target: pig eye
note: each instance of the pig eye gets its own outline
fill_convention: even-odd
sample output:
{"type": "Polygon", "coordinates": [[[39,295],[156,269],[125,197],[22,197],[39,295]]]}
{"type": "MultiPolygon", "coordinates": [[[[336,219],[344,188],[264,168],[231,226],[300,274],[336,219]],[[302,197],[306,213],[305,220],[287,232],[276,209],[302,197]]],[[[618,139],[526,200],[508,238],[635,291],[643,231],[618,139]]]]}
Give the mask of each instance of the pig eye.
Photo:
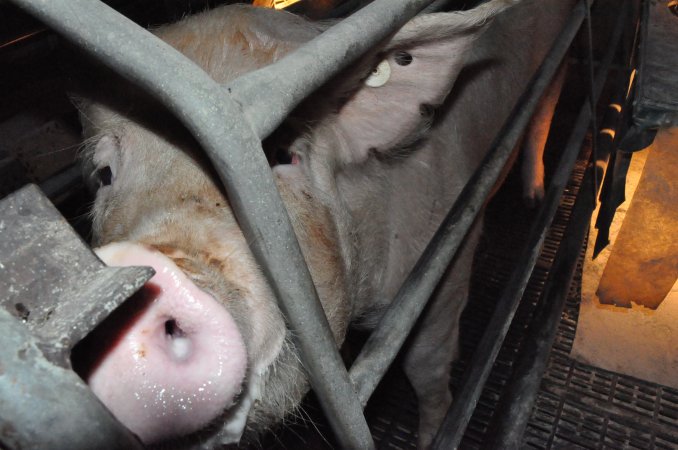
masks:
{"type": "Polygon", "coordinates": [[[116,178],[117,167],[119,167],[120,153],[120,141],[115,135],[107,134],[102,136],[96,144],[92,157],[92,162],[94,170],[91,176],[91,183],[99,185],[91,186],[101,188],[112,185],[116,178]]]}
{"type": "Polygon", "coordinates": [[[274,150],[271,158],[268,163],[273,167],[279,165],[294,165],[299,164],[299,158],[297,154],[290,152],[286,147],[281,147],[274,150]]]}
{"type": "Polygon", "coordinates": [[[113,175],[110,166],[107,166],[97,169],[96,174],[100,187],[108,186],[112,184],[113,175]]]}
{"type": "Polygon", "coordinates": [[[291,154],[287,149],[283,148],[276,149],[273,157],[273,161],[274,165],[288,164],[292,164],[293,158],[291,154]]]}
{"type": "Polygon", "coordinates": [[[405,51],[397,51],[394,56],[395,61],[398,65],[402,66],[406,66],[412,63],[413,59],[412,55],[409,53],[405,51]]]}

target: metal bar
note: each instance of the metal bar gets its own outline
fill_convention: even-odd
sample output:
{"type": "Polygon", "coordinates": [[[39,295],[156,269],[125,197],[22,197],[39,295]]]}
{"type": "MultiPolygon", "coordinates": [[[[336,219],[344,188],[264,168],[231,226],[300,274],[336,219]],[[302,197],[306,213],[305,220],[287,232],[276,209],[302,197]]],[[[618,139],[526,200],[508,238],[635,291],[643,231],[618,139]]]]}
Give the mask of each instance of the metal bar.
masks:
{"type": "MultiPolygon", "coordinates": [[[[613,132],[599,137],[598,152],[592,154],[565,233],[544,286],[540,302],[534,314],[525,344],[506,389],[506,393],[496,410],[496,421],[491,427],[488,436],[492,438],[485,448],[502,449],[520,448],[532,409],[556,334],[578,258],[590,224],[591,216],[596,206],[599,172],[606,163],[614,142],[613,132]]],[[[619,43],[629,11],[629,2],[626,2],[619,14],[611,40],[601,68],[599,77],[606,76],[619,43]]],[[[619,111],[609,108],[602,128],[606,130],[616,130],[620,116],[619,111]]],[[[616,104],[623,100],[626,86],[622,84],[617,90],[616,104]]]]}
{"type": "Polygon", "coordinates": [[[0,200],[0,344],[0,448],[42,448],[49,442],[53,448],[86,448],[90,445],[109,448],[140,448],[140,444],[104,407],[70,368],[70,353],[74,344],[90,331],[114,309],[143,285],[155,272],[149,267],[110,268],[100,261],[35,185],[30,184],[0,200]]]}
{"type": "MultiPolygon", "coordinates": [[[[565,151],[561,157],[542,205],[531,228],[528,239],[519,259],[523,264],[513,272],[481,340],[475,351],[469,367],[465,372],[459,390],[459,394],[448,412],[434,443],[434,448],[443,449],[457,448],[489,374],[502,344],[542,247],[548,225],[551,223],[588,128],[592,113],[587,103],[580,111],[565,151]]],[[[595,93],[596,100],[600,96],[607,69],[596,76],[595,93]]],[[[580,4],[585,5],[584,0],[580,4]]]]}
{"type": "MultiPolygon", "coordinates": [[[[134,24],[104,4],[87,0],[10,0],[59,32],[115,71],[142,87],[158,99],[184,123],[206,152],[224,184],[237,219],[255,257],[271,285],[298,345],[302,361],[340,445],[345,448],[373,448],[373,443],[361,407],[340,356],[285,209],[275,185],[258,136],[249,124],[242,120],[242,111],[237,103],[203,71],[170,46],[134,24]]],[[[331,72],[323,72],[328,78],[331,72]]]]}
{"type": "Polygon", "coordinates": [[[124,426],[117,421],[73,371],[53,365],[45,359],[36,342],[26,326],[10,315],[4,308],[0,308],[0,327],[3,344],[0,348],[0,400],[0,447],[12,449],[25,448],[44,448],[49,444],[52,448],[75,449],[101,448],[110,449],[141,449],[142,445],[124,426]]]}
{"type": "Polygon", "coordinates": [[[574,9],[563,30],[514,109],[513,120],[508,121],[500,131],[483,163],[464,189],[412,270],[376,329],[372,333],[350,370],[350,376],[358,388],[359,399],[364,405],[394,359],[439,281],[456,253],[504,168],[544,91],[557,70],[585,15],[585,5],[582,0],[574,9]]]}
{"type": "Polygon", "coordinates": [[[590,199],[594,184],[591,178],[592,171],[588,171],[584,182],[581,187],[590,191],[580,193],[572,213],[577,219],[572,217],[565,232],[566,239],[561,243],[550,270],[549,275],[543,289],[542,308],[535,311],[532,321],[537,326],[526,331],[526,346],[521,352],[520,358],[515,367],[514,376],[524,378],[511,380],[511,385],[508,389],[514,403],[500,404],[495,411],[497,415],[502,417],[498,424],[487,433],[490,441],[485,448],[492,449],[517,449],[521,448],[523,434],[530,416],[553,340],[555,336],[575,270],[576,264],[587,229],[585,215],[589,220],[593,207],[590,199]]]}
{"type": "MultiPolygon", "coordinates": [[[[596,159],[597,149],[598,145],[596,131],[597,129],[596,106],[594,102],[593,94],[594,90],[594,75],[593,36],[592,21],[590,8],[590,2],[587,6],[586,29],[587,33],[587,47],[589,96],[590,106],[593,113],[591,120],[592,140],[592,150],[594,159],[596,159]]],[[[598,182],[597,177],[597,173],[594,173],[594,178],[593,189],[597,191],[598,182]]]]}
{"type": "Polygon", "coordinates": [[[233,98],[240,103],[256,134],[262,139],[269,135],[285,118],[294,107],[338,72],[396,30],[433,0],[376,0],[332,27],[316,38],[302,46],[293,53],[275,63],[248,74],[228,84],[228,89],[233,98]]]}
{"type": "Polygon", "coordinates": [[[0,200],[0,307],[19,317],[30,332],[39,340],[38,345],[48,360],[65,368],[70,367],[70,352],[74,345],[90,332],[114,310],[149,280],[155,273],[151,267],[107,267],[92,252],[36,185],[29,184],[0,200]]]}

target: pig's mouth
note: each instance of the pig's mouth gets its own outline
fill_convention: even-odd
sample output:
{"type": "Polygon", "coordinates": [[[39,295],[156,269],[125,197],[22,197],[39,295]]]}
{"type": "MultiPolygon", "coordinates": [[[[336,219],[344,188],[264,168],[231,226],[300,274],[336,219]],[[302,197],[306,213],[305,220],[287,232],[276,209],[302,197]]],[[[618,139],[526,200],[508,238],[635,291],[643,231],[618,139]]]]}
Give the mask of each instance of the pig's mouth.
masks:
{"type": "Polygon", "coordinates": [[[154,267],[156,274],[139,293],[125,303],[73,350],[73,367],[88,383],[94,392],[121,422],[148,444],[190,434],[203,429],[234,405],[241,394],[247,370],[247,352],[241,335],[230,313],[212,297],[197,287],[171,260],[160,253],[130,243],[116,243],[97,250],[99,257],[110,265],[145,265],[154,267]]]}

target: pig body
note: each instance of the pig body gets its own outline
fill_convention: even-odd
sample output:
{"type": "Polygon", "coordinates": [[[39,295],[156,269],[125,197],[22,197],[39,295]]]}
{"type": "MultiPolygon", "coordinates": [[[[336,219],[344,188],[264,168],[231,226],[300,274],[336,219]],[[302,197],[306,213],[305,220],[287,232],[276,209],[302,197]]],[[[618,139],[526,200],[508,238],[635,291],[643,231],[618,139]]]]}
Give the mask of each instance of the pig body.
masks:
{"type": "MultiPolygon", "coordinates": [[[[285,133],[279,130],[269,141],[274,175],[337,342],[342,343],[349,323],[372,327],[390,302],[445,215],[477,167],[567,15],[571,2],[526,0],[488,20],[513,1],[495,1],[464,14],[433,14],[416,18],[296,110],[285,133]]],[[[156,291],[137,310],[134,323],[122,327],[136,338],[118,337],[86,374],[94,390],[121,420],[149,444],[179,439],[181,445],[210,446],[247,439],[272,426],[296,408],[309,386],[292,339],[265,279],[255,263],[217,179],[190,136],[151,101],[130,99],[136,95],[115,94],[98,102],[82,102],[83,128],[90,144],[84,156],[88,177],[99,188],[94,207],[94,239],[104,260],[112,264],[151,264],[171,282],[157,281],[156,291]],[[223,364],[193,369],[213,374],[179,386],[164,375],[211,356],[209,340],[220,343],[223,364]],[[189,312],[186,303],[211,312],[212,299],[223,306],[228,317],[216,318],[214,328],[199,326],[205,315],[189,312]],[[167,366],[156,372],[146,362],[151,352],[168,353],[167,366]],[[138,374],[119,384],[116,369],[130,365],[138,374]],[[210,395],[195,394],[209,380],[210,395]],[[148,334],[161,336],[154,341],[145,341],[148,334]],[[172,389],[182,401],[168,397],[172,389]]],[[[276,60],[320,33],[323,27],[282,12],[239,6],[223,7],[160,29],[155,33],[205,69],[216,80],[223,83],[276,60]]],[[[480,227],[480,219],[423,315],[405,353],[405,370],[415,389],[420,407],[419,446],[427,447],[450,403],[449,367],[457,352],[458,320],[467,298],[472,258],[480,227]]]]}

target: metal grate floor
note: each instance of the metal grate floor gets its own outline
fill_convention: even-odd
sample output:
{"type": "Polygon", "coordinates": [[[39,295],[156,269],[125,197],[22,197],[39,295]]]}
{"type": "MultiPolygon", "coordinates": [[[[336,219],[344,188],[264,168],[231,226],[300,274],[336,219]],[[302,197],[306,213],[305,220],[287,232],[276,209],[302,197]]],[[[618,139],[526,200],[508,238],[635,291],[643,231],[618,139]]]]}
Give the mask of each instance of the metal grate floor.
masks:
{"type": "MultiPolygon", "coordinates": [[[[580,363],[569,358],[575,334],[580,300],[581,266],[580,262],[562,317],[549,361],[523,442],[523,448],[548,449],[578,448],[593,449],[678,449],[678,390],[625,376],[580,363]]],[[[510,375],[513,356],[517,353],[522,339],[521,332],[527,325],[535,301],[546,277],[549,264],[554,255],[577,191],[576,185],[583,175],[585,164],[579,161],[550,233],[518,314],[500,354],[490,379],[462,443],[462,448],[481,448],[497,402],[505,382],[510,375]]],[[[478,264],[492,266],[500,262],[501,257],[495,255],[481,256],[478,264]]],[[[490,298],[493,287],[488,285],[481,289],[481,295],[490,298]]],[[[460,376],[462,368],[455,368],[460,376]]]]}
{"type": "Polygon", "coordinates": [[[570,298],[566,306],[546,373],[542,381],[540,392],[533,410],[531,421],[524,437],[525,448],[542,448],[631,449],[678,449],[678,390],[646,382],[573,361],[568,356],[574,337],[578,304],[575,298],[570,298]]]}

